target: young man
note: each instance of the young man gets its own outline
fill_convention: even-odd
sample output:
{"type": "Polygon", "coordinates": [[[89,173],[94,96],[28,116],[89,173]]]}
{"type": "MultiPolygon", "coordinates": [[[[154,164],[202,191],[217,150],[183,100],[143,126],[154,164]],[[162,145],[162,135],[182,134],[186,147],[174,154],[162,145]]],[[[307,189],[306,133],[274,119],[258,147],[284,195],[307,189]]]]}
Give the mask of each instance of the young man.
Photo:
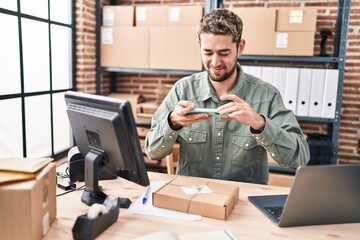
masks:
{"type": "Polygon", "coordinates": [[[178,140],[180,144],[180,150],[176,174],[266,184],[268,180],[268,170],[267,151],[279,165],[294,168],[306,164],[309,159],[309,148],[297,121],[292,111],[285,108],[279,92],[275,87],[255,77],[244,72],[236,58],[241,55],[245,46],[245,40],[241,39],[242,29],[242,21],[237,15],[226,9],[217,9],[204,16],[199,25],[198,34],[202,61],[206,71],[189,76],[177,81],[160,106],[153,117],[150,131],[146,138],[146,153],[152,159],[161,159],[171,153],[174,143],[178,140]],[[216,109],[218,114],[227,114],[227,118],[216,118],[206,113],[188,114],[196,108],[216,109]]]}

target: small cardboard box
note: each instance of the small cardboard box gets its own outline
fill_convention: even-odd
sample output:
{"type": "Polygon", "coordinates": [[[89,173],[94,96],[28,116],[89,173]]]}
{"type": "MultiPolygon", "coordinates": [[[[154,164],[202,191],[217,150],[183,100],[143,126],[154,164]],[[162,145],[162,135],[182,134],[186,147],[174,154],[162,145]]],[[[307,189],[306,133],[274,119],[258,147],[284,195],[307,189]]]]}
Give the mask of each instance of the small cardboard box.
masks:
{"type": "Polygon", "coordinates": [[[101,27],[101,53],[100,59],[102,67],[112,67],[135,68],[149,68],[149,28],[143,27],[101,27]]]}
{"type": "Polygon", "coordinates": [[[134,26],[135,13],[134,6],[104,6],[103,9],[103,20],[102,22],[103,26],[127,26],[129,27],[134,26]]]}
{"type": "Polygon", "coordinates": [[[151,27],[150,34],[150,56],[149,67],[153,69],[187,70],[192,70],[197,71],[202,70],[202,65],[199,45],[197,38],[196,27],[151,27]]]}
{"type": "Polygon", "coordinates": [[[314,56],[314,42],[315,32],[276,32],[274,44],[274,55],[281,56],[314,56]]]}
{"type": "Polygon", "coordinates": [[[295,8],[289,7],[282,8],[278,8],[277,10],[276,31],[291,31],[306,32],[304,31],[312,32],[316,32],[317,11],[317,7],[299,7],[295,8]]]}
{"type": "Polygon", "coordinates": [[[202,6],[169,6],[168,9],[168,26],[185,26],[196,27],[197,25],[200,21],[203,15],[203,10],[202,6]]]}
{"type": "Polygon", "coordinates": [[[130,102],[134,118],[136,118],[137,114],[138,104],[144,102],[145,100],[145,99],[142,95],[138,94],[134,94],[116,93],[112,93],[107,96],[109,97],[126,100],[130,102]]]}
{"type": "Polygon", "coordinates": [[[242,19],[243,23],[243,31],[242,38],[245,39],[245,48],[243,54],[254,55],[273,55],[273,44],[275,32],[276,9],[262,8],[232,8],[228,10],[230,10],[236,14],[242,19]]]}
{"type": "Polygon", "coordinates": [[[239,195],[239,187],[233,185],[221,183],[205,179],[181,176],[177,176],[168,183],[153,193],[153,206],[184,212],[201,215],[203,216],[222,220],[226,220],[237,202],[239,195]]]}
{"type": "Polygon", "coordinates": [[[0,186],[0,212],[2,217],[0,219],[0,233],[1,239],[21,239],[38,240],[43,238],[47,232],[56,215],[56,164],[50,163],[36,173],[36,178],[31,180],[2,184],[0,186]]]}
{"type": "Polygon", "coordinates": [[[141,27],[162,26],[167,26],[168,22],[168,6],[164,5],[160,6],[136,6],[136,11],[135,17],[136,21],[135,25],[141,27]]]}

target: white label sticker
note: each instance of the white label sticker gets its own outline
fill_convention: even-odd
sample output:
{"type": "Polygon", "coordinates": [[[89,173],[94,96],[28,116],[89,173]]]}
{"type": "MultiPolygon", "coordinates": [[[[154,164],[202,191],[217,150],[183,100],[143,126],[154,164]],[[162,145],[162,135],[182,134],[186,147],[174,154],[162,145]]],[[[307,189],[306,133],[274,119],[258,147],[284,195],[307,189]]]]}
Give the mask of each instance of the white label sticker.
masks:
{"type": "Polygon", "coordinates": [[[45,236],[48,231],[50,226],[49,221],[50,223],[49,218],[49,212],[45,212],[47,213],[43,216],[42,222],[43,228],[43,236],[45,236]]]}
{"type": "Polygon", "coordinates": [[[113,26],[115,21],[115,16],[114,12],[110,9],[105,8],[103,11],[103,25],[106,26],[113,26]]]}
{"type": "Polygon", "coordinates": [[[170,8],[169,19],[169,21],[174,22],[179,22],[180,20],[180,8],[174,7],[172,8],[170,8]]]}
{"type": "Polygon", "coordinates": [[[288,34],[286,33],[277,33],[276,36],[276,48],[287,48],[288,46],[288,34]]]}
{"type": "Polygon", "coordinates": [[[136,17],[137,21],[145,21],[146,19],[146,8],[144,7],[136,7],[136,17]]]}
{"type": "Polygon", "coordinates": [[[290,13],[289,19],[289,23],[302,23],[303,21],[303,10],[292,10],[290,13]]]}
{"type": "Polygon", "coordinates": [[[184,192],[187,195],[202,194],[213,193],[213,191],[206,185],[193,185],[191,186],[182,186],[181,188],[184,192]]]}
{"type": "Polygon", "coordinates": [[[101,39],[102,44],[110,45],[113,44],[113,29],[111,28],[104,28],[103,27],[101,36],[102,40],[101,39]]]}

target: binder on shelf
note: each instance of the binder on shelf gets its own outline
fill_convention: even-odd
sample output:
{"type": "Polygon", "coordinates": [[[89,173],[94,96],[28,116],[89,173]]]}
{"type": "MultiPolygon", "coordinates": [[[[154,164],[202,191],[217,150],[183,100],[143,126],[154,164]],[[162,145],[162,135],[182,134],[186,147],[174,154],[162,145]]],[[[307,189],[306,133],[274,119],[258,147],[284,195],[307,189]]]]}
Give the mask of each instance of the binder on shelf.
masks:
{"type": "Polygon", "coordinates": [[[339,74],[339,70],[337,69],[326,69],[325,76],[324,96],[323,100],[322,115],[323,118],[335,118],[336,103],[337,97],[338,84],[339,74]]]}
{"type": "Polygon", "coordinates": [[[274,85],[274,67],[262,67],[262,72],[261,79],[273,85],[274,85]]]}
{"type": "Polygon", "coordinates": [[[311,88],[310,99],[309,113],[309,117],[321,117],[322,115],[323,98],[324,94],[325,74],[325,69],[313,69],[312,72],[311,88]]]}
{"type": "Polygon", "coordinates": [[[279,91],[283,99],[284,99],[285,94],[286,76],[286,68],[280,67],[276,67],[274,70],[274,85],[279,91]]]}
{"type": "Polygon", "coordinates": [[[251,71],[249,73],[254,76],[260,78],[261,78],[262,74],[262,68],[259,66],[250,66],[249,70],[251,71]]]}
{"type": "Polygon", "coordinates": [[[297,99],[298,90],[299,74],[299,68],[287,68],[286,71],[286,78],[285,89],[284,104],[286,108],[292,110],[296,115],[297,99]]]}
{"type": "Polygon", "coordinates": [[[301,116],[308,117],[309,115],[310,97],[311,87],[312,69],[308,69],[304,68],[299,70],[299,75],[298,92],[297,107],[296,116],[301,116]]]}

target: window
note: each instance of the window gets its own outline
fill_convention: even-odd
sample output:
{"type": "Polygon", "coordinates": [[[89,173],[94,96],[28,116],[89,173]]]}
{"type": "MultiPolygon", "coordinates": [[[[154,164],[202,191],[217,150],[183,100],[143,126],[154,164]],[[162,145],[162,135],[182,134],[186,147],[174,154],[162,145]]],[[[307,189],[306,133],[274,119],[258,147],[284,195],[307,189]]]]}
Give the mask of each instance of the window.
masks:
{"type": "Polygon", "coordinates": [[[66,113],[64,94],[67,90],[72,89],[75,80],[73,76],[73,41],[72,36],[74,29],[72,21],[73,4],[71,0],[22,0],[18,1],[10,0],[1,0],[0,5],[0,30],[2,34],[0,41],[0,109],[1,114],[0,121],[0,158],[9,157],[54,157],[59,154],[63,153],[73,145],[72,135],[66,113]]]}

